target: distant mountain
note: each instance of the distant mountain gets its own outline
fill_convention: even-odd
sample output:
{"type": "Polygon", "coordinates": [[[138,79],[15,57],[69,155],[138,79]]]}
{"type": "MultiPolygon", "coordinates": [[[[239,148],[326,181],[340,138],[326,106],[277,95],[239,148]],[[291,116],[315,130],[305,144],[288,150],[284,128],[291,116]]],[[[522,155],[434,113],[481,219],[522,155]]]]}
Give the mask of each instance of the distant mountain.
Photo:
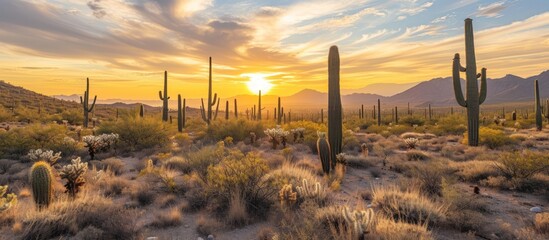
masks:
{"type": "Polygon", "coordinates": [[[377,83],[368,85],[362,88],[356,89],[342,89],[340,94],[347,95],[357,93],[371,94],[375,94],[383,96],[391,96],[400,93],[409,89],[420,83],[416,82],[414,83],[402,83],[404,84],[396,83],[377,83]]]}
{"type": "Polygon", "coordinates": [[[10,110],[13,108],[15,112],[21,107],[25,107],[29,109],[36,110],[36,114],[40,109],[40,112],[56,113],[59,109],[64,108],[75,108],[79,106],[76,103],[68,101],[60,100],[41,94],[25,89],[21,87],[12,85],[4,81],[0,80],[0,104],[5,108],[10,110]]]}

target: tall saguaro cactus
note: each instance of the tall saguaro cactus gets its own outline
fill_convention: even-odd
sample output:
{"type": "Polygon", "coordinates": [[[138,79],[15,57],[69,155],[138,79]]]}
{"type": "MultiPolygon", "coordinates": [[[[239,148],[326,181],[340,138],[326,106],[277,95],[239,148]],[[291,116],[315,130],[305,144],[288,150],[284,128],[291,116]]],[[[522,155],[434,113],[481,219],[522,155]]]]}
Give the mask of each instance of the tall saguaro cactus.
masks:
{"type": "Polygon", "coordinates": [[[225,120],[228,120],[229,118],[229,102],[227,99],[226,103],[225,114],[225,120]]]}
{"type": "Polygon", "coordinates": [[[342,152],[342,108],[340,92],[340,60],[337,46],[332,46],[329,51],[328,62],[328,86],[329,84],[328,93],[328,142],[330,143],[332,168],[334,168],[336,164],[336,155],[342,152]]]}
{"type": "Polygon", "coordinates": [[[235,97],[234,102],[234,109],[235,119],[239,118],[238,117],[237,101],[237,100],[235,97]]]}
{"type": "Polygon", "coordinates": [[[536,127],[537,131],[541,131],[543,123],[541,122],[543,121],[542,114],[542,109],[541,104],[539,91],[539,87],[538,80],[536,80],[534,81],[535,101],[535,109],[536,127]]]}
{"type": "Polygon", "coordinates": [[[168,96],[167,77],[167,71],[165,71],[164,74],[164,91],[159,91],[159,99],[163,101],[162,110],[162,120],[165,122],[169,121],[168,120],[169,111],[168,106],[168,100],[171,98],[168,96]]]}
{"type": "Polygon", "coordinates": [[[468,144],[471,146],[478,146],[479,136],[479,117],[480,105],[485,101],[487,93],[486,74],[486,68],[482,68],[481,73],[477,73],[476,59],[475,56],[474,41],[472,19],[467,18],[465,21],[465,37],[466,59],[466,67],[461,66],[460,61],[460,57],[457,52],[453,60],[453,81],[455,96],[457,101],[460,106],[467,108],[468,126],[468,144]],[[466,93],[467,99],[464,98],[461,87],[460,76],[460,72],[466,72],[466,93]],[[480,95],[477,79],[481,77],[480,95]]]}
{"type": "Polygon", "coordinates": [[[261,121],[262,117],[262,110],[266,109],[264,108],[262,108],[261,99],[261,90],[259,90],[258,101],[258,107],[257,116],[257,120],[261,121]]]}
{"type": "Polygon", "coordinates": [[[93,102],[90,107],[89,102],[89,78],[87,78],[86,81],[86,90],[83,97],[81,95],[80,100],[80,101],[83,107],[84,118],[83,125],[86,129],[88,127],[89,117],[89,113],[93,111],[96,102],[97,96],[95,95],[93,102]]]}
{"type": "Polygon", "coordinates": [[[202,106],[201,111],[203,120],[209,125],[212,119],[212,107],[216,104],[218,100],[217,93],[214,94],[212,99],[212,59],[210,56],[209,61],[209,80],[208,99],[207,106],[205,107],[203,99],[202,100],[202,106]]]}
{"type": "Polygon", "coordinates": [[[280,125],[281,125],[282,116],[282,112],[283,112],[281,109],[281,99],[282,98],[278,97],[278,108],[277,113],[274,113],[278,116],[276,117],[277,121],[277,124],[280,125]]]}
{"type": "Polygon", "coordinates": [[[185,119],[185,106],[184,106],[185,104],[182,105],[181,96],[182,95],[178,94],[178,111],[177,109],[178,115],[178,131],[181,133],[184,127],[185,119]]]}
{"type": "Polygon", "coordinates": [[[377,102],[377,122],[378,126],[381,126],[381,110],[380,99],[378,99],[377,102]]]}

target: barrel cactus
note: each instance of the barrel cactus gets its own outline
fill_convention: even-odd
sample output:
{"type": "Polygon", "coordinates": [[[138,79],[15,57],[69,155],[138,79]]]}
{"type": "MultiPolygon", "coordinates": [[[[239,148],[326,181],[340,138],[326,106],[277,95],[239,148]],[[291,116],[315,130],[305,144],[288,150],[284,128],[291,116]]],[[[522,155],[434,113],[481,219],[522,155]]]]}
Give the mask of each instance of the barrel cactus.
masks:
{"type": "Polygon", "coordinates": [[[481,73],[477,73],[474,44],[473,28],[472,23],[472,19],[467,18],[465,21],[465,36],[466,58],[466,67],[461,66],[460,61],[460,57],[457,52],[453,60],[453,81],[455,96],[457,101],[460,106],[467,108],[468,126],[468,144],[471,146],[478,146],[479,138],[479,117],[480,105],[485,101],[487,93],[486,72],[486,68],[482,68],[481,73]],[[466,72],[466,93],[467,99],[464,98],[461,86],[460,77],[460,72],[466,72]],[[477,79],[481,78],[480,95],[479,92],[477,79]]]}
{"type": "Polygon", "coordinates": [[[335,168],[336,155],[342,152],[342,108],[340,92],[340,60],[337,46],[332,46],[329,51],[328,64],[328,79],[329,83],[328,96],[328,139],[330,150],[331,167],[335,168]]]}
{"type": "Polygon", "coordinates": [[[33,197],[35,204],[40,208],[48,207],[52,200],[53,194],[53,190],[52,183],[54,178],[51,166],[47,163],[43,161],[39,161],[34,164],[31,168],[30,173],[30,184],[32,189],[33,197]]]}
{"type": "Polygon", "coordinates": [[[331,158],[331,151],[330,144],[326,138],[326,136],[324,132],[318,132],[317,149],[320,160],[321,160],[323,172],[326,174],[330,174],[331,158]]]}

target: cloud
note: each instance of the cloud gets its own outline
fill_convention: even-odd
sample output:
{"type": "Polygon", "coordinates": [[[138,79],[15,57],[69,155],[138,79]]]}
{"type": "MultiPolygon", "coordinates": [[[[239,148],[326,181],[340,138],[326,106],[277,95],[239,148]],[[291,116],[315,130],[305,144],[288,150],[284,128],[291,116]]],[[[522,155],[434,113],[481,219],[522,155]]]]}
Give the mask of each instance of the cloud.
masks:
{"type": "Polygon", "coordinates": [[[449,18],[453,16],[450,14],[443,16],[437,18],[430,22],[433,23],[442,23],[444,22],[449,18]]]}
{"type": "MultiPolygon", "coordinates": [[[[401,9],[400,12],[405,14],[414,15],[415,15],[424,11],[433,5],[433,2],[427,2],[419,6],[415,7],[401,9]]],[[[414,2],[415,4],[415,1],[414,2]]]]}
{"type": "Polygon", "coordinates": [[[366,8],[354,14],[347,15],[331,18],[311,24],[304,26],[299,28],[298,32],[306,32],[326,30],[326,29],[341,28],[349,26],[355,23],[360,20],[363,16],[370,15],[380,17],[386,16],[386,13],[380,11],[375,8],[366,8]]]}
{"type": "Polygon", "coordinates": [[[505,6],[505,1],[500,1],[484,6],[480,5],[476,14],[477,16],[482,17],[493,18],[502,17],[501,12],[508,6],[505,6]]]}
{"type": "Polygon", "coordinates": [[[92,13],[95,17],[100,19],[107,15],[105,8],[100,5],[101,0],[92,0],[87,3],[87,5],[92,11],[92,13]]]}
{"type": "Polygon", "coordinates": [[[388,33],[389,31],[386,29],[381,29],[383,30],[379,30],[371,34],[363,34],[360,39],[354,42],[353,44],[356,44],[368,41],[369,40],[380,37],[388,33]]]}

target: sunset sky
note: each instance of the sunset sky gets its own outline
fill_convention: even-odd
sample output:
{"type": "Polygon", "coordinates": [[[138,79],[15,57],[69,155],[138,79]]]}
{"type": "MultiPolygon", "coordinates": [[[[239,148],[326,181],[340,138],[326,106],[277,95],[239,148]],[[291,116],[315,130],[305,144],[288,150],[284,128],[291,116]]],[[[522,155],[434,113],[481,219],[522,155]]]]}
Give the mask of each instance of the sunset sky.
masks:
{"type": "Polygon", "coordinates": [[[270,95],[286,96],[306,88],[327,91],[327,57],[329,46],[338,44],[341,56],[341,86],[345,89],[359,88],[374,83],[397,83],[416,82],[433,78],[450,76],[453,55],[457,52],[464,54],[463,27],[465,18],[473,18],[478,67],[488,67],[488,78],[501,77],[508,73],[525,77],[538,74],[549,68],[549,0],[505,0],[501,1],[475,0],[305,0],[298,1],[280,0],[215,1],[210,0],[0,0],[0,79],[47,95],[62,94],[83,94],[86,76],[90,78],[92,94],[100,98],[143,99],[156,99],[163,83],[163,70],[169,73],[169,92],[173,100],[178,92],[187,98],[205,97],[207,93],[208,56],[213,56],[214,90],[224,97],[250,93],[246,84],[252,77],[263,76],[273,85],[270,95]]]}

